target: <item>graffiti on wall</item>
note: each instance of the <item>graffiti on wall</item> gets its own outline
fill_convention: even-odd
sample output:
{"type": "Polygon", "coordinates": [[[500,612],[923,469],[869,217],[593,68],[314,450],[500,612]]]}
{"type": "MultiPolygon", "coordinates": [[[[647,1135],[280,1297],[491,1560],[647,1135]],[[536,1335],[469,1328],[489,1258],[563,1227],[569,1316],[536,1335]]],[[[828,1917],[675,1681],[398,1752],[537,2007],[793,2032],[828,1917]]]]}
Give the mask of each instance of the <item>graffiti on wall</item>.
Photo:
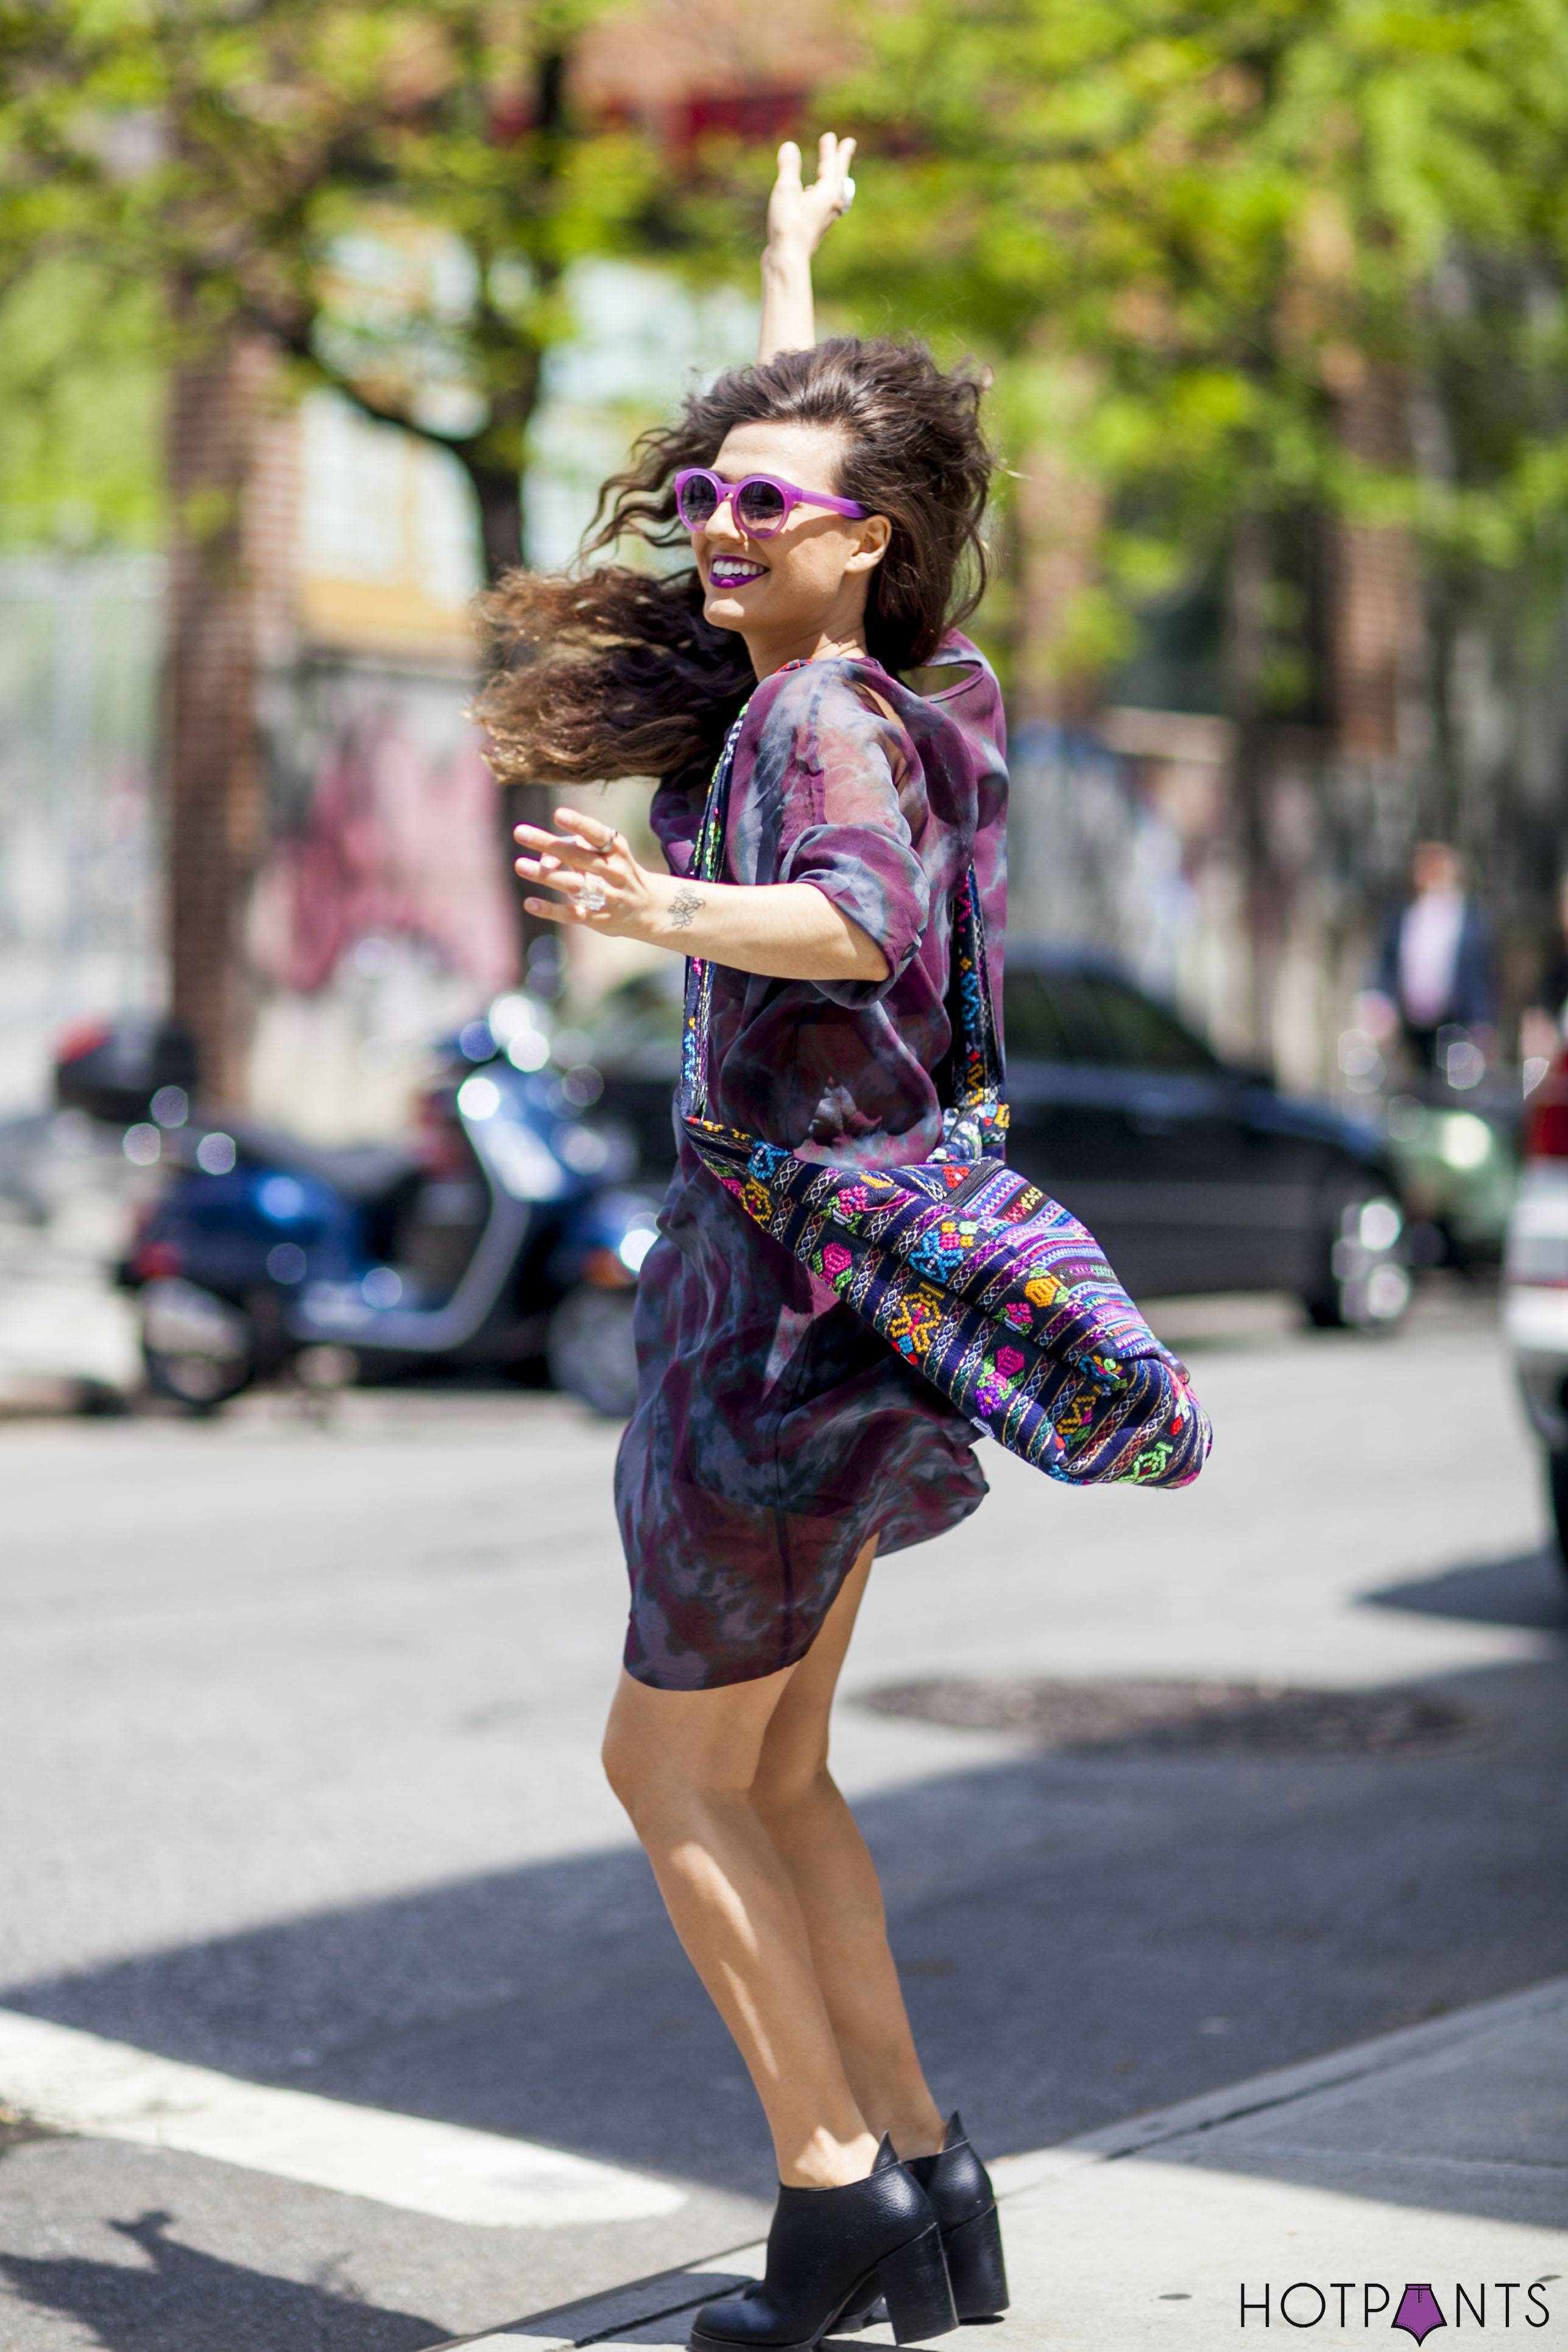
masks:
{"type": "Polygon", "coordinates": [[[251,925],[251,957],[261,978],[297,994],[312,995],[330,983],[344,954],[367,937],[417,940],[453,976],[469,982],[477,996],[500,988],[516,971],[515,929],[502,859],[495,782],[480,756],[477,736],[465,726],[445,743],[430,744],[394,702],[353,716],[331,750],[300,824],[276,835],[258,880],[251,925]]]}

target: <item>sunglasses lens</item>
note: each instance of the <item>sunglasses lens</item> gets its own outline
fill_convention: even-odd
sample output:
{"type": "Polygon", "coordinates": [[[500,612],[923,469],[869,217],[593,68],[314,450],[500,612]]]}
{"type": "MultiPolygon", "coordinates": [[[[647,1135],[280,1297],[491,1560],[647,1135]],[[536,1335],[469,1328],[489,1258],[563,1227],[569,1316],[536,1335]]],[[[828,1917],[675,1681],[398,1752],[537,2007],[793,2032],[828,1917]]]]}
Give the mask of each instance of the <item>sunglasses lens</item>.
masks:
{"type": "Polygon", "coordinates": [[[689,530],[700,529],[714,514],[718,500],[712,481],[702,476],[696,476],[682,484],[678,494],[678,510],[681,523],[689,530]]]}
{"type": "Polygon", "coordinates": [[[776,529],[784,519],[786,509],[784,498],[777,487],[765,481],[752,481],[746,484],[738,500],[737,516],[743,529],[754,531],[769,531],[776,529]]]}

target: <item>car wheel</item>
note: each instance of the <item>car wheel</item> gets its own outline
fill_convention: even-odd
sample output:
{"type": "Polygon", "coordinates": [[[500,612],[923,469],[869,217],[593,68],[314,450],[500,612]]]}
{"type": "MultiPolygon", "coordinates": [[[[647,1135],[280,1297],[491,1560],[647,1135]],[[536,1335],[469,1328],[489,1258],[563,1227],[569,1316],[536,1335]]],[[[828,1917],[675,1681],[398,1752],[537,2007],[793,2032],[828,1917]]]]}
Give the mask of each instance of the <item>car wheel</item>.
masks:
{"type": "Polygon", "coordinates": [[[1386,1192],[1363,1193],[1342,1206],[1321,1241],[1319,1279],[1302,1299],[1310,1320],[1316,1328],[1391,1333],[1402,1320],[1412,1297],[1412,1283],[1404,1245],[1404,1217],[1398,1203],[1386,1192]]]}
{"type": "Polygon", "coordinates": [[[604,1289],[584,1286],[570,1293],[551,1317],[545,1354],[552,1385],[576,1396],[595,1412],[607,1418],[625,1419],[631,1413],[637,1400],[637,1363],[632,1330],[635,1289],[604,1289]]]}
{"type": "Polygon", "coordinates": [[[1549,1496],[1563,1572],[1568,1575],[1568,1454],[1552,1454],[1547,1456],[1549,1496]]]}
{"type": "Polygon", "coordinates": [[[149,1391],[195,1413],[209,1413],[247,1387],[256,1376],[258,1355],[254,1326],[242,1309],[192,1283],[171,1278],[144,1284],[140,1298],[142,1352],[149,1391]]]}

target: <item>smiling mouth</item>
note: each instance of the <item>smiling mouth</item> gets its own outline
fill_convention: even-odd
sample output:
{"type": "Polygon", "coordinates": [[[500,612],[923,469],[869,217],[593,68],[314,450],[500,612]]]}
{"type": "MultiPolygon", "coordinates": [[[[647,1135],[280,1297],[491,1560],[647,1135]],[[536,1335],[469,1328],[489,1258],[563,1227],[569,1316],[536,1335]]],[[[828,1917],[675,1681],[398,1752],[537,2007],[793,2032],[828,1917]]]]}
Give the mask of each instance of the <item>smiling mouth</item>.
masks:
{"type": "Polygon", "coordinates": [[[710,565],[710,584],[716,588],[742,586],[763,575],[767,567],[734,559],[714,559],[710,565]]]}

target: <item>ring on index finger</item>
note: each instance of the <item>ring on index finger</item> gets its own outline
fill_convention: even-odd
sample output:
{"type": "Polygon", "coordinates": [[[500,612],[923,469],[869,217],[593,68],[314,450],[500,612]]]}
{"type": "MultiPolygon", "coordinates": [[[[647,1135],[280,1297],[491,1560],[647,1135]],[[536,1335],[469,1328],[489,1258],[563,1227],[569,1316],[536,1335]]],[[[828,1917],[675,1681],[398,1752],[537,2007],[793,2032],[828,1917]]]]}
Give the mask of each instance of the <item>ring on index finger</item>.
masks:
{"type": "Polygon", "coordinates": [[[837,210],[840,216],[847,213],[855,201],[856,184],[854,178],[847,175],[842,182],[840,196],[837,210]]]}
{"type": "Polygon", "coordinates": [[[609,840],[595,854],[601,858],[608,858],[623,845],[621,833],[618,828],[612,831],[609,840]]]}
{"type": "Polygon", "coordinates": [[[603,912],[607,903],[607,894],[604,885],[596,877],[589,876],[583,878],[576,893],[576,902],[580,910],[587,915],[603,912]]]}

